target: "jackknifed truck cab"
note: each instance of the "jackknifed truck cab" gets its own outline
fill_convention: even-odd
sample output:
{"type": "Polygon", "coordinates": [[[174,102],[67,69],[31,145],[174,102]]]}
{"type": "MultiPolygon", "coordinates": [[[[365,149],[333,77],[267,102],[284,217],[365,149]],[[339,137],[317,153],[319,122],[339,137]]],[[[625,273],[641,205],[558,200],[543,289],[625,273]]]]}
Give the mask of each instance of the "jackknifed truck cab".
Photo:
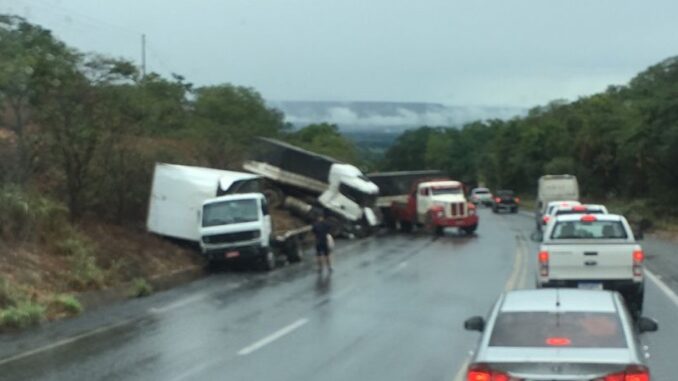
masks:
{"type": "Polygon", "coordinates": [[[262,269],[269,270],[275,267],[279,255],[285,255],[289,261],[300,261],[303,253],[302,245],[304,236],[311,228],[307,226],[295,230],[281,231],[275,230],[266,198],[259,190],[260,177],[253,174],[196,167],[158,163],[155,168],[147,222],[148,231],[175,239],[191,242],[200,248],[202,254],[210,264],[228,261],[246,261],[258,264],[262,269]]]}
{"type": "Polygon", "coordinates": [[[464,185],[460,182],[447,179],[439,179],[435,180],[425,180],[419,181],[414,184],[406,202],[393,202],[392,207],[392,213],[402,231],[409,232],[415,225],[432,229],[436,234],[441,235],[445,228],[457,228],[468,234],[474,233],[477,228],[479,219],[477,214],[475,205],[465,198],[464,185]]]}
{"type": "Polygon", "coordinates": [[[307,220],[321,213],[328,215],[332,221],[332,225],[338,228],[334,235],[344,232],[350,234],[356,233],[363,234],[379,224],[378,216],[375,212],[379,188],[355,166],[341,162],[333,158],[306,150],[278,140],[267,138],[258,138],[249,158],[242,164],[245,170],[265,178],[263,191],[273,207],[288,206],[300,211],[307,211],[307,220]]]}

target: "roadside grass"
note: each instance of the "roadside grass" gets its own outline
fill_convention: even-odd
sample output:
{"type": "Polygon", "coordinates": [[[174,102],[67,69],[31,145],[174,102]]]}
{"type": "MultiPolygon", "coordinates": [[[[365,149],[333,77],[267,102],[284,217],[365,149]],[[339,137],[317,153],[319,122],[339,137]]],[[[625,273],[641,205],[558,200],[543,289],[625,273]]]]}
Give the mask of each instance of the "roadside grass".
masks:
{"type": "Polygon", "coordinates": [[[74,296],[70,294],[56,294],[50,302],[48,306],[49,311],[51,316],[71,316],[80,314],[83,310],[82,306],[78,299],[74,296]]]}
{"type": "Polygon", "coordinates": [[[153,289],[146,279],[142,278],[137,278],[133,280],[132,285],[130,291],[130,296],[135,297],[143,297],[148,296],[153,293],[153,289]]]}
{"type": "Polygon", "coordinates": [[[0,328],[23,328],[37,324],[44,319],[46,310],[44,306],[40,304],[28,301],[24,301],[14,306],[0,310],[0,328]]]}

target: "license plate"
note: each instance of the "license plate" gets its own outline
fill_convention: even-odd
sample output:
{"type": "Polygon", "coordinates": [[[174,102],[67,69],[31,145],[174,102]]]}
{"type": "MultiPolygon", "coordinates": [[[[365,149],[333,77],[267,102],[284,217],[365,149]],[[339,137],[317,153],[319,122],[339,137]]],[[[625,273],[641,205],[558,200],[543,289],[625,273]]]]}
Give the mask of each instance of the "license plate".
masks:
{"type": "Polygon", "coordinates": [[[601,290],[604,288],[603,287],[602,283],[596,282],[580,282],[582,283],[578,283],[578,288],[581,289],[597,290],[601,290]]]}
{"type": "Polygon", "coordinates": [[[225,258],[235,258],[240,256],[240,253],[237,251],[230,251],[225,253],[225,258]]]}

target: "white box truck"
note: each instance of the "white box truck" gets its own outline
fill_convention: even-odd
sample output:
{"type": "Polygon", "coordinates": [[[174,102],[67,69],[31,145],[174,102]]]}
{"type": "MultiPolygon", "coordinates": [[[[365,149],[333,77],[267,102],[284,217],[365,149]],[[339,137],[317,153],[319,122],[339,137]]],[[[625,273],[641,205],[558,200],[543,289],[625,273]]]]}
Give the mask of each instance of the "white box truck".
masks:
{"type": "Polygon", "coordinates": [[[542,219],[546,208],[549,202],[556,201],[579,201],[579,188],[576,176],[567,174],[559,175],[545,175],[540,177],[538,183],[538,193],[535,213],[536,227],[540,231],[542,224],[542,219]]]}
{"type": "Polygon", "coordinates": [[[266,199],[259,191],[260,177],[252,174],[198,167],[158,163],[155,168],[147,218],[147,227],[149,231],[164,236],[192,242],[198,244],[202,253],[210,263],[249,260],[258,262],[263,269],[270,270],[276,265],[277,255],[285,255],[289,261],[299,261],[303,252],[302,243],[304,234],[309,231],[309,226],[291,231],[274,231],[266,199]]]}

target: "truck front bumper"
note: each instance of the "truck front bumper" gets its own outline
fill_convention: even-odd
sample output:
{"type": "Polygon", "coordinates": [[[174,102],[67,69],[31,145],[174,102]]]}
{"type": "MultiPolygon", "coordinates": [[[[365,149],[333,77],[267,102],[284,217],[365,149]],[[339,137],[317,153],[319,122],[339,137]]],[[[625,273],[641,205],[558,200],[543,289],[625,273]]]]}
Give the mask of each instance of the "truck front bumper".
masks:
{"type": "Polygon", "coordinates": [[[254,244],[222,248],[211,248],[204,251],[203,252],[204,257],[211,262],[227,261],[248,260],[259,258],[266,254],[267,248],[262,247],[260,243],[254,244]]]}
{"type": "Polygon", "coordinates": [[[477,215],[468,215],[470,216],[460,218],[456,217],[440,217],[434,218],[433,223],[435,226],[444,227],[456,227],[463,228],[468,227],[477,226],[479,219],[477,215]]]}

